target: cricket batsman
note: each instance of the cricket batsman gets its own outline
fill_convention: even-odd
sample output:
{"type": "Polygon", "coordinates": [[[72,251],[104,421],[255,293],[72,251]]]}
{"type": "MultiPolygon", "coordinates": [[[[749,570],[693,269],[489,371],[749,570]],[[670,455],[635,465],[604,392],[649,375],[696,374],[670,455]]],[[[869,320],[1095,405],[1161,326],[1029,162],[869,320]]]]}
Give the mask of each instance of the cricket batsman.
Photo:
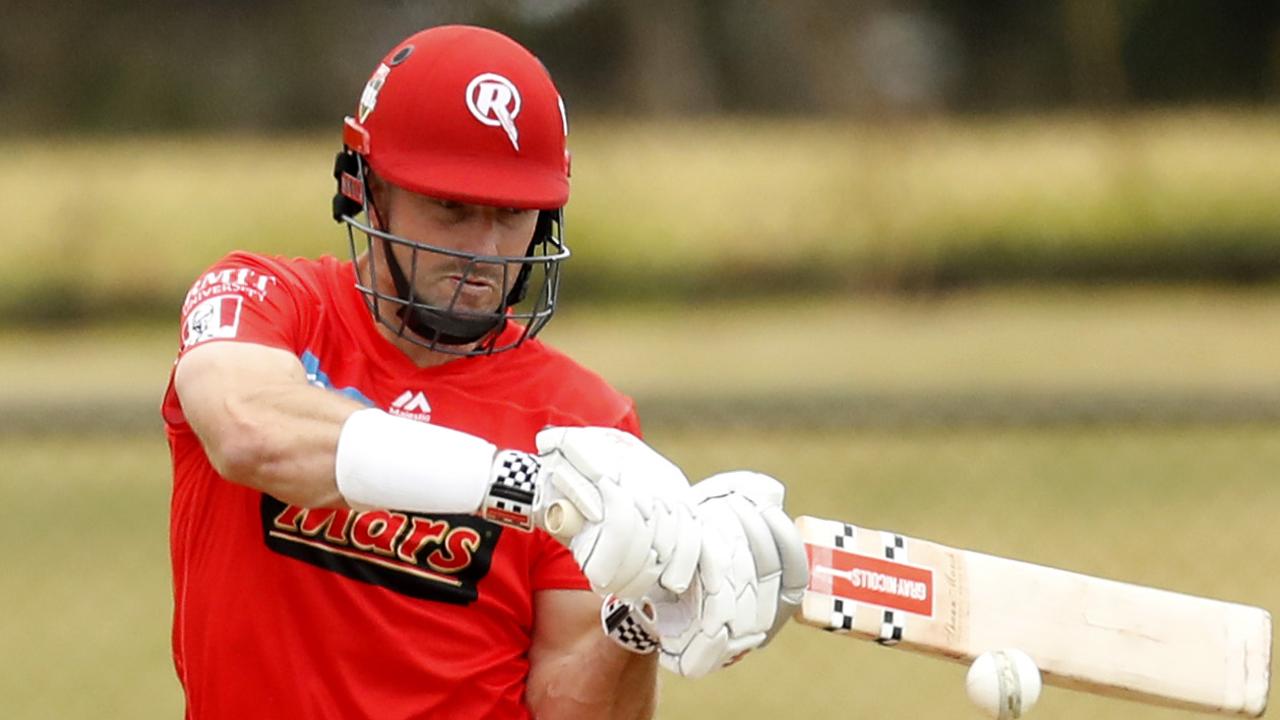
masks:
{"type": "Polygon", "coordinates": [[[568,125],[562,100],[541,62],[513,40],[486,29],[448,25],[419,32],[395,46],[377,66],[343,129],[332,214],[347,230],[352,259],[288,259],[234,251],[199,276],[184,300],[180,349],[162,407],[172,458],[171,548],[174,595],[173,652],[189,718],[643,718],[653,715],[658,664],[687,676],[703,676],[767,642],[794,612],[806,580],[803,548],[782,507],[783,487],[774,479],[751,472],[723,473],[691,486],[678,468],[642,442],[634,404],[591,372],[534,338],[556,310],[561,265],[570,255],[563,237],[563,209],[569,197],[568,125]],[[543,512],[551,505],[570,508],[583,524],[565,546],[542,527],[543,512]]]}

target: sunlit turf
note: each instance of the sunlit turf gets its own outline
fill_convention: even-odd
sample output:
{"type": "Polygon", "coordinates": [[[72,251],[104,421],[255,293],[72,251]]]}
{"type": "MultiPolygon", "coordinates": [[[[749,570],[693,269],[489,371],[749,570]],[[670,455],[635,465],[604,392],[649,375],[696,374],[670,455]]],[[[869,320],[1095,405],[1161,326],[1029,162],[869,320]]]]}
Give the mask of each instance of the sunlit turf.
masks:
{"type": "MultiPolygon", "coordinates": [[[[594,291],[623,284],[633,293],[663,282],[714,284],[725,269],[782,272],[829,284],[838,277],[862,287],[893,286],[906,276],[927,278],[947,257],[980,266],[985,258],[1070,258],[1102,252],[1123,265],[1136,256],[1152,263],[1214,255],[1213,241],[1260,245],[1249,252],[1268,253],[1280,231],[1280,206],[1273,201],[1280,177],[1280,124],[1272,115],[1185,113],[1104,120],[1077,117],[1045,117],[867,125],[826,121],[723,121],[676,124],[626,122],[615,118],[581,118],[572,133],[574,195],[569,207],[569,232],[578,271],[609,275],[594,291]]],[[[125,302],[138,313],[167,298],[178,299],[194,274],[234,247],[287,254],[346,253],[346,236],[329,218],[332,158],[340,140],[334,134],[259,138],[181,137],[52,140],[27,138],[1,142],[7,162],[0,168],[0,193],[19,202],[8,216],[11,241],[0,246],[0,307],[19,303],[57,317],[57,298],[74,296],[78,312],[92,312],[95,304],[125,302]]]]}
{"type": "MultiPolygon", "coordinates": [[[[654,427],[649,439],[697,478],[724,468],[753,467],[786,479],[791,511],[837,517],[953,544],[1171,589],[1280,608],[1280,541],[1273,526],[1280,499],[1273,469],[1280,466],[1280,437],[1273,428],[1196,429],[981,430],[891,433],[829,432],[814,434],[682,429],[678,432],[654,427]]],[[[6,470],[0,477],[0,541],[12,550],[0,583],[6,618],[0,625],[0,683],[7,718],[177,717],[182,705],[168,655],[170,594],[166,536],[168,473],[166,449],[160,437],[94,437],[0,438],[6,470]]],[[[694,683],[666,676],[660,717],[677,719],[811,717],[839,714],[860,717],[921,718],[969,717],[961,667],[793,627],[772,646],[724,673],[694,683]]],[[[1192,716],[1049,689],[1035,713],[1042,718],[1175,718],[1192,716]]]]}
{"type": "MultiPolygon", "coordinates": [[[[760,395],[826,391],[921,393],[948,391],[1086,391],[1119,395],[1143,391],[1247,391],[1273,386],[1280,349],[1280,293],[1139,289],[1075,292],[995,292],[960,295],[936,300],[862,298],[648,307],[618,315],[617,308],[594,308],[588,303],[568,303],[542,337],[636,397],[760,395]]],[[[176,318],[170,326],[104,325],[71,331],[0,331],[0,402],[66,401],[81,398],[157,403],[177,349],[176,318]]]]}
{"type": "Polygon", "coordinates": [[[106,440],[89,437],[0,438],[0,453],[5,469],[0,475],[0,541],[10,550],[0,581],[4,612],[0,625],[0,646],[6,648],[0,668],[0,690],[6,698],[4,716],[10,718],[172,718],[181,716],[180,697],[169,653],[170,592],[167,545],[167,455],[162,435],[106,440]]]}

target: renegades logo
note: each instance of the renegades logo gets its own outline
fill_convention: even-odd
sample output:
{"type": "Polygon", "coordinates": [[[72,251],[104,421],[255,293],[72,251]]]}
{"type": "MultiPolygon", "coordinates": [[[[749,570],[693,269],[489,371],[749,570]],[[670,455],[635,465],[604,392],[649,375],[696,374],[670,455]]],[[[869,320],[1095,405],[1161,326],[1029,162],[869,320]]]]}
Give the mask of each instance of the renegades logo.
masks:
{"type": "Polygon", "coordinates": [[[361,512],[348,509],[306,509],[290,505],[264,494],[260,506],[265,543],[270,550],[359,581],[383,587],[415,598],[465,605],[478,599],[477,584],[488,572],[501,527],[468,515],[427,516],[410,513],[379,510],[361,512]]]}

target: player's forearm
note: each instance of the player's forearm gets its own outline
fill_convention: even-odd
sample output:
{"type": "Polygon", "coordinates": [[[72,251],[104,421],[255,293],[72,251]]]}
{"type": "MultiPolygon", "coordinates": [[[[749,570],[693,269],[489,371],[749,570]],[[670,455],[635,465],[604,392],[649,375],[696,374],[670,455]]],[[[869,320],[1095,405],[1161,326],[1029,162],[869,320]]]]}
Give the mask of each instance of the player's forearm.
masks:
{"type": "Polygon", "coordinates": [[[225,398],[221,426],[207,433],[205,444],[211,462],[224,478],[265,492],[285,502],[305,507],[341,506],[345,504],[335,481],[335,456],[342,427],[347,417],[363,406],[353,400],[321,389],[303,385],[285,385],[258,389],[243,395],[232,394],[225,398]]]}
{"type": "Polygon", "coordinates": [[[545,663],[533,664],[528,687],[528,700],[533,716],[539,720],[557,720],[589,717],[613,720],[639,720],[653,717],[657,699],[657,654],[640,655],[624,650],[601,632],[583,642],[580,650],[545,663]]]}
{"type": "MultiPolygon", "coordinates": [[[[305,507],[348,506],[360,509],[384,508],[431,513],[477,513],[500,478],[522,479],[537,463],[521,453],[500,453],[493,444],[481,438],[440,426],[399,418],[328,391],[297,383],[270,383],[246,391],[225,393],[219,400],[219,410],[198,429],[214,467],[227,479],[260,490],[288,503],[305,507]]],[[[494,493],[495,502],[515,500],[507,494],[494,493]]],[[[511,507],[507,514],[518,519],[511,507]]]]}

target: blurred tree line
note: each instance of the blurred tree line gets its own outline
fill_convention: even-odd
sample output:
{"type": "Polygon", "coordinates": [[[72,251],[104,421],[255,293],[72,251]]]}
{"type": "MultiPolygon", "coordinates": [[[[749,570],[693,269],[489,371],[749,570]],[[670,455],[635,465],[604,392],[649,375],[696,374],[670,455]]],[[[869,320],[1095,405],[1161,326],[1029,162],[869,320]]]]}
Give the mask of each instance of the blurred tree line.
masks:
{"type": "Polygon", "coordinates": [[[71,0],[53,4],[0,0],[4,18],[0,59],[0,116],[9,128],[31,132],[217,129],[277,130],[327,126],[350,109],[376,60],[397,40],[420,27],[449,22],[478,23],[507,31],[533,49],[548,64],[575,112],[643,115],[752,114],[828,114],[867,117],[922,114],[1063,110],[1115,110],[1150,105],[1273,104],[1280,98],[1280,3],[1270,0],[788,0],[648,0],[408,0],[354,3],[325,0],[71,0]]]}

